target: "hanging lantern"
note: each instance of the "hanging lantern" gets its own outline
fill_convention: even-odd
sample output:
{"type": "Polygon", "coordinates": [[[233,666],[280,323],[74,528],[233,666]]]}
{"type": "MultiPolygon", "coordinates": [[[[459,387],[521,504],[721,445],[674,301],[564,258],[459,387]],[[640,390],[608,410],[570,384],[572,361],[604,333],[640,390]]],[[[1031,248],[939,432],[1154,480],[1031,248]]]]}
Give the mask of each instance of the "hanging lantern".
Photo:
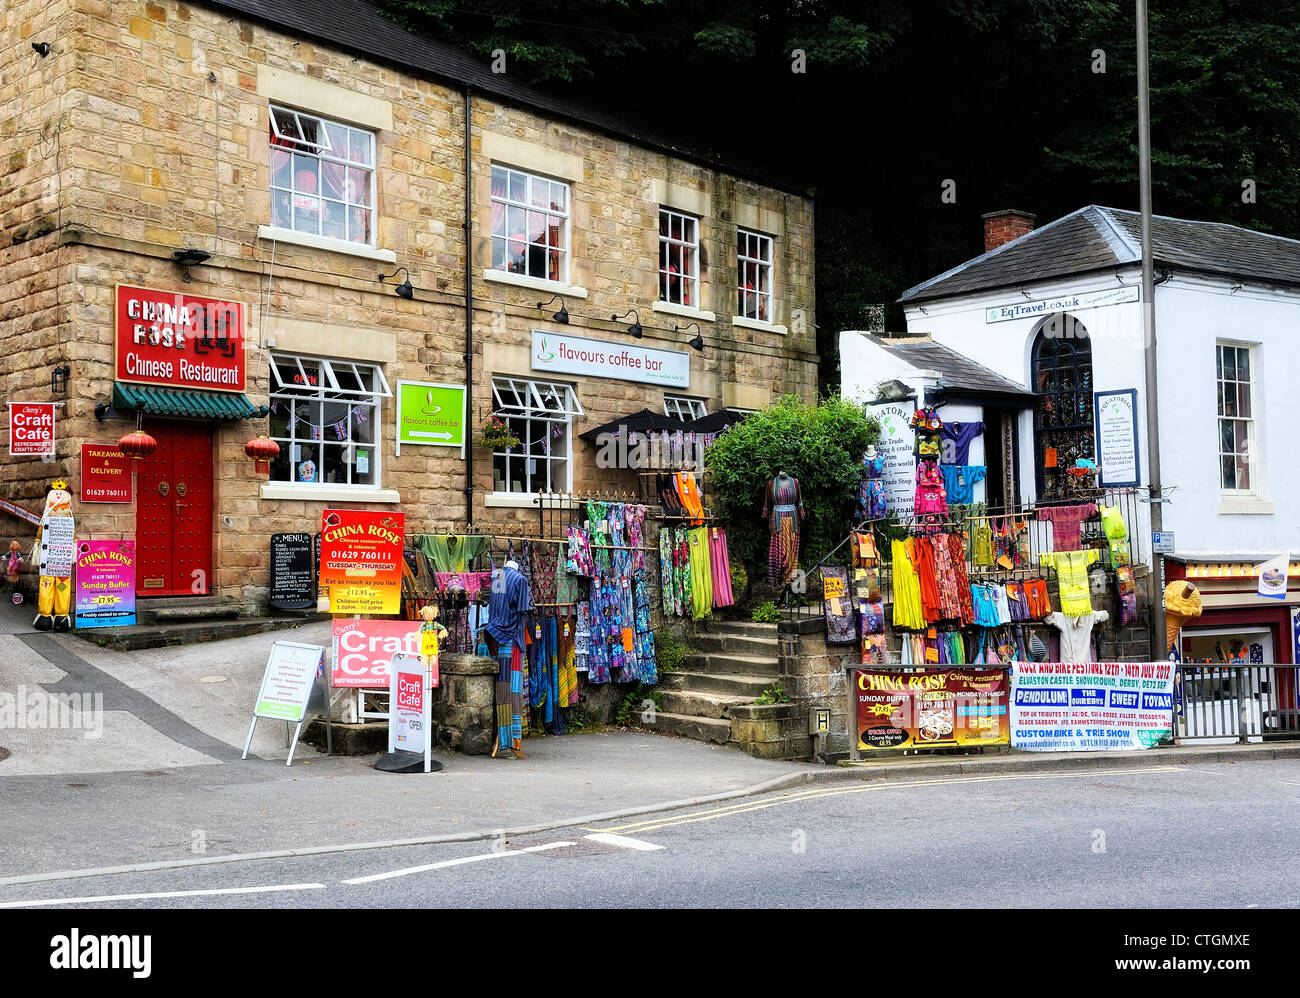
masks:
{"type": "Polygon", "coordinates": [[[247,442],[244,449],[247,456],[255,461],[255,472],[261,474],[268,474],[270,469],[270,461],[280,454],[280,445],[263,434],[247,442]]]}
{"type": "Polygon", "coordinates": [[[119,438],[118,447],[120,452],[135,461],[140,461],[152,454],[157,449],[157,441],[149,434],[140,428],[119,438]]]}

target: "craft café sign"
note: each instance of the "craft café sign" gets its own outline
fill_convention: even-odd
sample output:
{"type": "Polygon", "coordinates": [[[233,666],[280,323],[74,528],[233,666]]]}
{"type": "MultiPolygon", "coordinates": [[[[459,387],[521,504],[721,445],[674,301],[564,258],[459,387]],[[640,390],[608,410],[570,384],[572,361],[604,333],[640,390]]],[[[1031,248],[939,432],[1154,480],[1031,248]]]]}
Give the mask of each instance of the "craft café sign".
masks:
{"type": "Polygon", "coordinates": [[[245,312],[243,303],[119,285],[116,290],[115,325],[115,377],[118,381],[213,391],[242,392],[245,388],[245,361],[244,348],[245,312]]]}

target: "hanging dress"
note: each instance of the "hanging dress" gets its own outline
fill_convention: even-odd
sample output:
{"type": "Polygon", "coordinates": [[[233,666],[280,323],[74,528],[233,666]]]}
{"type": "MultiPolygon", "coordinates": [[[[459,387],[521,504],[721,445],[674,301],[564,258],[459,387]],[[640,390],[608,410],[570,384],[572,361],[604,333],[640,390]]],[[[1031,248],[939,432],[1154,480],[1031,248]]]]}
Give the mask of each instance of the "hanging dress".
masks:
{"type": "Polygon", "coordinates": [[[707,527],[699,527],[689,530],[688,535],[690,558],[690,568],[692,619],[698,620],[712,613],[712,579],[707,527]]]}
{"type": "Polygon", "coordinates": [[[800,533],[800,522],[805,516],[798,479],[788,476],[777,476],[768,483],[764,503],[763,516],[768,519],[771,535],[769,546],[768,583],[774,586],[784,586],[789,584],[797,571],[800,533]]]}
{"type": "Polygon", "coordinates": [[[713,527],[710,532],[709,543],[711,566],[713,605],[716,608],[731,606],[734,602],[730,578],[730,567],[725,530],[720,527],[713,527]]]}
{"type": "Polygon", "coordinates": [[[891,542],[894,604],[893,613],[893,623],[895,627],[914,629],[925,627],[925,621],[922,607],[920,585],[906,542],[894,538],[891,542]]]}
{"type": "Polygon", "coordinates": [[[878,454],[875,458],[864,457],[863,462],[866,476],[860,484],[857,510],[859,519],[869,520],[882,519],[887,515],[887,503],[883,480],[884,458],[878,454]]]}
{"type": "Polygon", "coordinates": [[[938,585],[935,570],[935,560],[931,540],[927,537],[917,537],[907,540],[912,550],[912,560],[916,569],[921,596],[923,614],[926,621],[932,623],[942,618],[938,585]]]}

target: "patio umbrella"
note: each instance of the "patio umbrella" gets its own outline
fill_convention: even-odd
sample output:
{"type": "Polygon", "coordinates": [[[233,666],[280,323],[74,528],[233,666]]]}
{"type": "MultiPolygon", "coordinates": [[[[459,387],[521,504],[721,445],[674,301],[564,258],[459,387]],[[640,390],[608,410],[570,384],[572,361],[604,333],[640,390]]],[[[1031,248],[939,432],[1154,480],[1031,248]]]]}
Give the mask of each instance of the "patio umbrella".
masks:
{"type": "Polygon", "coordinates": [[[579,435],[581,439],[594,441],[603,434],[617,435],[622,427],[624,432],[640,432],[689,430],[695,428],[690,424],[677,418],[647,409],[643,409],[638,412],[625,416],[616,418],[584,432],[579,435]]]}
{"type": "Polygon", "coordinates": [[[747,414],[724,410],[720,410],[706,415],[688,424],[687,428],[698,433],[718,433],[731,426],[743,420],[747,414]]]}

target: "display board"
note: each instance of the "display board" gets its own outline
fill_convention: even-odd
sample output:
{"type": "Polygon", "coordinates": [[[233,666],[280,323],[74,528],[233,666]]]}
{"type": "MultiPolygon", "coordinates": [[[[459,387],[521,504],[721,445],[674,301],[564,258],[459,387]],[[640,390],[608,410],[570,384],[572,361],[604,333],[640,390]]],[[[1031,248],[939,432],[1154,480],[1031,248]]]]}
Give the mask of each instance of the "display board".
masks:
{"type": "Polygon", "coordinates": [[[32,403],[9,402],[10,423],[9,444],[9,456],[51,455],[55,453],[55,417],[57,403],[52,402],[32,403]]]}
{"type": "Polygon", "coordinates": [[[1009,743],[1008,710],[1009,679],[1005,670],[929,670],[909,673],[869,671],[853,671],[853,683],[858,750],[917,748],[948,748],[1009,743]]]}
{"type": "Polygon", "coordinates": [[[271,535],[271,557],[270,606],[280,609],[303,609],[316,607],[316,571],[314,563],[313,536],[308,533],[280,533],[271,535]]]}
{"type": "Polygon", "coordinates": [[[81,449],[80,499],[85,503],[130,503],[132,499],[132,474],[131,459],[119,451],[115,443],[83,443],[81,449]]]}
{"type": "Polygon", "coordinates": [[[41,532],[39,565],[41,574],[61,578],[71,577],[76,559],[75,538],[75,520],[69,516],[47,518],[41,532]]]}
{"type": "Polygon", "coordinates": [[[326,684],[325,665],[326,649],[321,646],[278,640],[272,645],[253,712],[253,716],[241,758],[247,759],[257,721],[264,718],[284,721],[295,725],[285,765],[290,765],[304,721],[309,711],[324,713],[329,719],[329,692],[326,684]]]}
{"type": "Polygon", "coordinates": [[[1093,751],[1145,749],[1172,738],[1175,665],[1168,662],[1143,663],[1017,663],[1013,665],[1011,719],[1012,747],[1029,751],[1093,751]]]}
{"type": "Polygon", "coordinates": [[[334,688],[386,689],[390,686],[389,663],[394,654],[404,653],[418,656],[420,647],[419,621],[336,618],[333,623],[334,652],[331,683],[334,688]]]}
{"type": "Polygon", "coordinates": [[[915,432],[909,425],[914,409],[910,402],[891,402],[866,405],[866,414],[880,423],[880,434],[876,446],[879,454],[883,459],[882,479],[888,511],[901,517],[911,516],[914,510],[916,483],[915,432]]]}
{"type": "Polygon", "coordinates": [[[1097,392],[1094,397],[1094,413],[1098,470],[1100,487],[1134,486],[1140,483],[1137,411],[1137,393],[1135,389],[1097,392]]]}
{"type": "Polygon", "coordinates": [[[378,511],[327,509],[323,513],[319,585],[329,593],[329,609],[330,613],[396,615],[401,607],[402,556],[404,533],[404,513],[378,511]]]}
{"type": "Polygon", "coordinates": [[[136,620],[135,567],[135,544],[134,540],[102,541],[83,541],[77,544],[75,588],[75,626],[79,629],[97,627],[134,625],[136,620]]]}
{"type": "Polygon", "coordinates": [[[431,383],[398,381],[396,388],[396,441],[398,455],[402,445],[439,446],[464,448],[465,443],[465,386],[431,383]]]}

